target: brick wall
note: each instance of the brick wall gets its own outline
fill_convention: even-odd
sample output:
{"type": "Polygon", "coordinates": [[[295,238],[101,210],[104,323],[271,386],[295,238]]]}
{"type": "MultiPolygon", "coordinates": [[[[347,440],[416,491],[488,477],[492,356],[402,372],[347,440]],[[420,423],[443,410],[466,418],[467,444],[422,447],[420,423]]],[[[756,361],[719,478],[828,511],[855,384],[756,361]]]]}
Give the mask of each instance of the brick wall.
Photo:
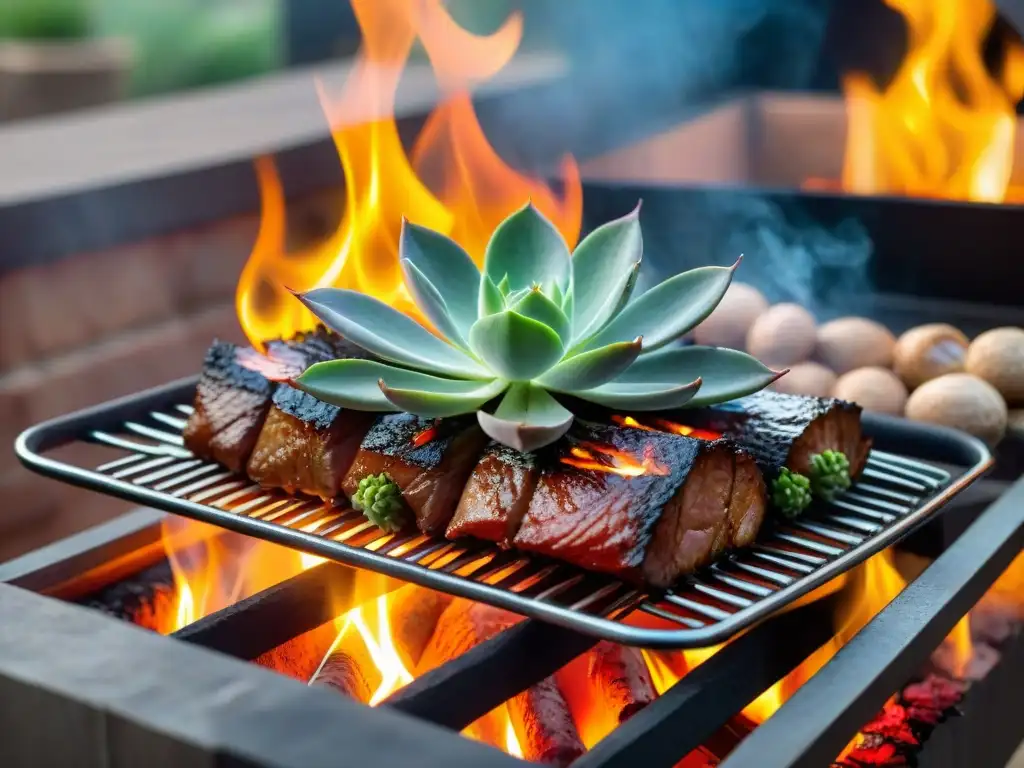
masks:
{"type": "MultiPolygon", "coordinates": [[[[253,244],[258,222],[255,215],[220,222],[199,229],[96,253],[83,253],[51,264],[0,274],[0,562],[123,513],[129,505],[24,471],[13,454],[13,442],[20,431],[36,422],[198,372],[206,348],[214,337],[240,341],[243,337],[233,309],[236,280],[253,244]]],[[[337,213],[337,197],[327,195],[293,206],[290,236],[299,241],[322,236],[337,213]]],[[[80,447],[75,459],[92,460],[95,449],[80,447]]]]}

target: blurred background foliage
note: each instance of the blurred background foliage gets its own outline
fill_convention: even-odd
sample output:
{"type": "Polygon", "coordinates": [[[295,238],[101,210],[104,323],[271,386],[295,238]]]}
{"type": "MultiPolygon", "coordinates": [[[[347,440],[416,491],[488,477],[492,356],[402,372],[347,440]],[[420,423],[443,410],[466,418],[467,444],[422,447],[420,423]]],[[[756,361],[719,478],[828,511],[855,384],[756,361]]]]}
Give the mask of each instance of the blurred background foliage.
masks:
{"type": "Polygon", "coordinates": [[[134,42],[136,58],[130,81],[131,95],[142,96],[227,82],[278,69],[284,62],[284,27],[280,0],[0,0],[0,39],[37,40],[65,40],[112,36],[127,38],[134,42]]]}

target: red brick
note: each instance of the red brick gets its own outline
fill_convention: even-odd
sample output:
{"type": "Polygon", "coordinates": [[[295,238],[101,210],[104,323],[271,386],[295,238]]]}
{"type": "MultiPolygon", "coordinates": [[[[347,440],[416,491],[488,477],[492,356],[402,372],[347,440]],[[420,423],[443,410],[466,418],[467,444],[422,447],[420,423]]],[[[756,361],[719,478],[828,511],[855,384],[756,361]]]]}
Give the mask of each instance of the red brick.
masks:
{"type": "Polygon", "coordinates": [[[134,333],[123,334],[107,342],[72,353],[40,365],[27,366],[0,378],[0,474],[17,464],[11,447],[18,433],[30,425],[63,414],[197,373],[205,351],[214,337],[240,341],[241,335],[232,306],[223,306],[134,333]]]}
{"type": "Polygon", "coordinates": [[[20,555],[103,522],[126,512],[132,506],[126,502],[60,483],[45,477],[34,475],[23,469],[17,469],[0,476],[0,497],[5,500],[0,516],[0,562],[20,555]]]}

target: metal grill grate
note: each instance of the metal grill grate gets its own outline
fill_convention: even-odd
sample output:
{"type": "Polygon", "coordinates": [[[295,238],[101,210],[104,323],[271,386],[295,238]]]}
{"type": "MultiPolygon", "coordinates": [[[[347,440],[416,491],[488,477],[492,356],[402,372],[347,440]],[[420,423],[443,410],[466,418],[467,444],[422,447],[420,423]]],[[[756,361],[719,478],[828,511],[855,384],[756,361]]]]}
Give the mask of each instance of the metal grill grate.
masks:
{"type": "Polygon", "coordinates": [[[30,468],[69,482],[289,546],[355,566],[364,567],[616,641],[653,647],[700,647],[722,641],[886,547],[926,519],[952,495],[984,471],[992,460],[987,451],[974,440],[940,431],[940,438],[961,441],[949,452],[973,459],[973,468],[957,477],[927,462],[873,449],[861,480],[837,501],[812,510],[800,519],[775,526],[752,547],[724,559],[667,592],[652,595],[607,576],[585,572],[567,564],[499,549],[488,543],[437,539],[416,533],[386,534],[344,503],[329,505],[317,500],[267,490],[217,464],[198,459],[184,447],[181,431],[191,410],[191,384],[186,382],[41,425],[19,437],[18,454],[30,468]],[[92,470],[42,456],[42,451],[76,441],[96,443],[113,449],[121,455],[92,470]],[[635,608],[659,621],[623,621],[635,608]]]}

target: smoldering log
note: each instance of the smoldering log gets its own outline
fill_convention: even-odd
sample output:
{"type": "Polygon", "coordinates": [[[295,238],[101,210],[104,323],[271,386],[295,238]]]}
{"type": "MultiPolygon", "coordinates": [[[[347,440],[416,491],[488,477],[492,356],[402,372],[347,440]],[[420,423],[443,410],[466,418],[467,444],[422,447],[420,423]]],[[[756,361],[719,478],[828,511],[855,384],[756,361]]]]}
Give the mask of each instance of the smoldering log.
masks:
{"type": "Polygon", "coordinates": [[[612,708],[620,724],[657,698],[652,678],[642,654],[638,649],[604,641],[597,644],[586,656],[588,664],[588,678],[604,706],[612,708]]]}
{"type": "Polygon", "coordinates": [[[308,682],[310,686],[319,686],[328,688],[337,693],[368,704],[373,694],[382,681],[382,675],[373,662],[371,655],[358,631],[350,624],[345,624],[325,657],[308,682]]]}
{"type": "Polygon", "coordinates": [[[507,707],[524,759],[554,766],[568,766],[586,751],[565,699],[553,675],[543,680],[509,700],[507,707]]]}
{"type": "Polygon", "coordinates": [[[176,601],[173,575],[168,561],[164,560],[80,600],[79,604],[118,619],[155,632],[167,631],[174,619],[170,614],[174,609],[176,601]]]}
{"type": "Polygon", "coordinates": [[[323,659],[330,649],[337,635],[337,629],[332,622],[327,622],[319,627],[302,634],[262,654],[255,659],[254,663],[289,677],[306,682],[315,674],[323,659]]]}
{"type": "Polygon", "coordinates": [[[522,617],[491,606],[459,598],[451,601],[440,614],[433,633],[416,668],[419,676],[456,658],[502,631],[515,625],[522,617]]]}
{"type": "Polygon", "coordinates": [[[440,616],[453,600],[453,596],[414,585],[408,585],[393,593],[389,599],[388,610],[393,643],[398,654],[406,668],[410,670],[417,668],[438,623],[440,616]]]}

